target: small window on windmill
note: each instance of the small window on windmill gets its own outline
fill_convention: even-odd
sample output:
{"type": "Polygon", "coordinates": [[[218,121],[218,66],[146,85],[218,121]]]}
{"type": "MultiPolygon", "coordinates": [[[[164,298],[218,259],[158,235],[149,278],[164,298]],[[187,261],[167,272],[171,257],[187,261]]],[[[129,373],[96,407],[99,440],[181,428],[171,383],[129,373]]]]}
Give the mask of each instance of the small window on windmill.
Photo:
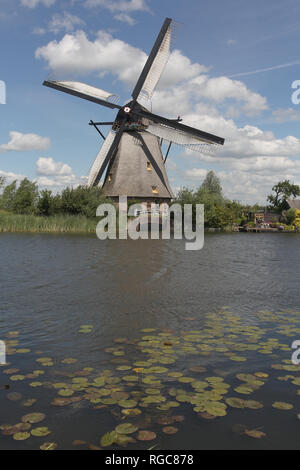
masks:
{"type": "Polygon", "coordinates": [[[108,176],[108,182],[111,182],[112,180],[112,176],[111,172],[108,176]]]}
{"type": "Polygon", "coordinates": [[[154,194],[158,194],[158,190],[157,186],[152,186],[152,193],[154,194]]]}
{"type": "Polygon", "coordinates": [[[152,167],[150,162],[147,162],[147,169],[150,173],[152,171],[152,167]]]}

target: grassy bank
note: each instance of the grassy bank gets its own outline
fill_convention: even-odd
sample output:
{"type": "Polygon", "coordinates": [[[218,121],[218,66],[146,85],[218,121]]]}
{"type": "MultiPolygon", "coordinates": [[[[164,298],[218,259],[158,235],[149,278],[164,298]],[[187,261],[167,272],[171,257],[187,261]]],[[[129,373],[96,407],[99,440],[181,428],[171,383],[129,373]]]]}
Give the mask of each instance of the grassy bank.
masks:
{"type": "Polygon", "coordinates": [[[46,217],[30,215],[24,215],[12,214],[0,211],[0,233],[9,232],[20,232],[43,233],[95,233],[96,230],[97,220],[88,218],[81,215],[58,215],[46,217]]]}

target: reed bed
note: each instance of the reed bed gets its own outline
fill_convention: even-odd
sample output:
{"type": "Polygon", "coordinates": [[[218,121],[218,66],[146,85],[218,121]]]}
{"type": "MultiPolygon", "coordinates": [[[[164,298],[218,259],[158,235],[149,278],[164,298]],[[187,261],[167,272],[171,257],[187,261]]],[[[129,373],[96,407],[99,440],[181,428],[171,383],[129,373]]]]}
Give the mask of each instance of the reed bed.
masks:
{"type": "Polygon", "coordinates": [[[95,233],[96,229],[97,221],[96,219],[90,219],[82,215],[57,215],[45,217],[41,216],[10,214],[4,212],[0,212],[0,233],[9,232],[20,232],[43,233],[95,233]]]}

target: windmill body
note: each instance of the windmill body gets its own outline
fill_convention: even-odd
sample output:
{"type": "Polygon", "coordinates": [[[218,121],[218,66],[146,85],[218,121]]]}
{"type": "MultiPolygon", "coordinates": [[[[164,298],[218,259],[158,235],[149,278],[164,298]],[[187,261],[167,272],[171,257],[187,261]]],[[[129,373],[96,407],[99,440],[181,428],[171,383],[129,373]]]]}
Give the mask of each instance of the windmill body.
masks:
{"type": "Polygon", "coordinates": [[[105,194],[113,199],[118,199],[121,195],[148,203],[155,202],[170,202],[174,196],[169,184],[165,166],[167,155],[163,157],[161,147],[162,141],[170,142],[168,152],[172,143],[203,152],[207,147],[224,144],[224,139],[219,137],[182,124],[180,118],[174,119],[168,119],[151,112],[151,98],[161,75],[169,58],[174,29],[173,20],[166,18],[142,72],[132,93],[132,100],[123,106],[118,105],[114,94],[79,82],[63,81],[45,81],[44,85],[93,102],[109,108],[118,110],[115,120],[109,123],[98,123],[90,122],[98,131],[105,140],[91,168],[88,180],[88,186],[101,185],[105,194]],[[112,127],[105,138],[99,128],[100,125],[108,125],[112,127]]]}

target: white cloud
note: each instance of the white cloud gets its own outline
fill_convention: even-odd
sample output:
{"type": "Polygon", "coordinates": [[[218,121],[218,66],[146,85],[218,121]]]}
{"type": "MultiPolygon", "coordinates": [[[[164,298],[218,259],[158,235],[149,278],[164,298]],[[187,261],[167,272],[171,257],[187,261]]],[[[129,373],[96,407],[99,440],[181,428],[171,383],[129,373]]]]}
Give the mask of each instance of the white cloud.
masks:
{"type": "Polygon", "coordinates": [[[79,177],[75,175],[73,170],[68,164],[61,162],[55,162],[53,158],[40,157],[36,163],[36,173],[38,176],[35,180],[40,188],[46,188],[53,189],[57,192],[67,186],[75,187],[87,183],[87,178],[83,176],[79,177]]]}
{"type": "Polygon", "coordinates": [[[57,74],[72,74],[85,75],[92,72],[98,72],[100,75],[104,73],[111,73],[117,75],[121,81],[132,83],[137,79],[147,58],[146,54],[138,49],[120,40],[112,38],[111,35],[103,31],[99,31],[95,40],[91,42],[83,31],[78,31],[73,34],[67,34],[59,41],[54,40],[50,42],[45,46],[38,48],[35,54],[36,58],[46,60],[50,69],[57,74]]]}
{"type": "Polygon", "coordinates": [[[42,137],[36,134],[23,134],[19,132],[15,131],[11,131],[9,134],[10,140],[7,144],[0,145],[0,152],[16,151],[18,152],[40,150],[45,150],[49,148],[51,143],[49,138],[42,137]]]}
{"type": "Polygon", "coordinates": [[[38,35],[42,35],[46,33],[48,31],[44,28],[40,27],[35,27],[32,32],[32,34],[38,35]]]}
{"type": "Polygon", "coordinates": [[[124,22],[130,25],[131,26],[133,26],[136,22],[131,16],[125,13],[120,13],[116,15],[115,14],[114,18],[119,21],[124,22]]]}
{"type": "Polygon", "coordinates": [[[293,121],[299,121],[300,119],[300,109],[288,108],[286,109],[279,109],[272,112],[272,117],[275,121],[279,123],[293,121]]]}
{"type": "Polygon", "coordinates": [[[68,12],[64,11],[63,14],[54,14],[51,19],[49,23],[48,30],[53,33],[57,34],[61,31],[69,32],[74,30],[76,28],[75,27],[84,25],[85,23],[82,19],[68,12]]]}
{"type": "Polygon", "coordinates": [[[45,176],[40,176],[34,180],[37,184],[40,189],[51,189],[55,191],[59,191],[63,189],[68,186],[71,187],[76,187],[80,185],[83,185],[87,183],[87,178],[83,176],[79,177],[72,173],[71,175],[59,176],[61,175],[51,177],[45,176]]]}
{"type": "Polygon", "coordinates": [[[86,0],[84,4],[88,7],[92,7],[101,6],[106,8],[113,12],[119,11],[123,12],[144,11],[149,11],[149,8],[144,0],[108,0],[110,1],[104,0],[86,0]]]}
{"type": "Polygon", "coordinates": [[[60,162],[56,162],[51,158],[40,157],[37,161],[36,164],[36,172],[38,175],[47,176],[61,176],[72,175],[73,171],[71,167],[65,163],[60,162]]]}
{"type": "Polygon", "coordinates": [[[43,6],[49,7],[55,4],[56,0],[21,0],[21,4],[24,6],[31,8],[34,8],[40,4],[45,5],[43,6]]]}
{"type": "Polygon", "coordinates": [[[196,168],[189,170],[187,170],[185,172],[185,176],[190,179],[200,180],[204,180],[207,174],[207,170],[203,169],[196,168]]]}
{"type": "Polygon", "coordinates": [[[4,177],[5,179],[5,185],[9,184],[16,180],[19,182],[20,181],[25,178],[25,175],[21,174],[17,174],[13,172],[8,172],[0,170],[0,177],[4,177]]]}

